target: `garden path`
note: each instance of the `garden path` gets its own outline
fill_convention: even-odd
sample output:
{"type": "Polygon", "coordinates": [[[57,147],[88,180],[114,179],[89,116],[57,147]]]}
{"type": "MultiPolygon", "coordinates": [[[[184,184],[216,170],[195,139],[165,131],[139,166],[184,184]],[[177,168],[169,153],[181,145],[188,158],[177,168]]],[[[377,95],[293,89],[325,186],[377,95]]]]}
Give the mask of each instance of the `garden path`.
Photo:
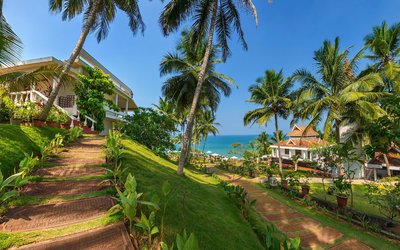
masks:
{"type": "Polygon", "coordinates": [[[248,195],[251,199],[257,199],[255,208],[258,213],[269,222],[274,224],[277,228],[291,238],[300,237],[301,241],[301,246],[308,249],[328,249],[365,250],[370,249],[368,246],[354,239],[349,239],[343,236],[343,234],[336,230],[328,226],[323,224],[312,218],[308,217],[292,208],[268,195],[265,191],[254,182],[256,181],[216,169],[213,171],[222,179],[241,186],[247,191],[248,195]]]}
{"type": "Polygon", "coordinates": [[[49,160],[51,166],[39,168],[34,174],[39,177],[37,181],[31,182],[22,189],[21,195],[27,197],[54,200],[62,200],[68,195],[75,195],[76,199],[59,202],[53,202],[37,205],[15,207],[8,210],[0,226],[0,232],[13,233],[43,231],[55,229],[60,231],[67,226],[77,225],[78,229],[69,235],[60,236],[54,233],[55,238],[25,246],[22,249],[133,249],[128,233],[123,223],[116,223],[106,226],[102,226],[88,230],[79,230],[79,224],[104,217],[114,203],[111,197],[102,193],[96,195],[96,192],[109,189],[111,185],[103,179],[106,171],[100,164],[105,164],[105,156],[102,146],[106,142],[100,137],[86,137],[68,146],[55,158],[49,160]],[[95,194],[87,197],[89,193],[95,194]]]}

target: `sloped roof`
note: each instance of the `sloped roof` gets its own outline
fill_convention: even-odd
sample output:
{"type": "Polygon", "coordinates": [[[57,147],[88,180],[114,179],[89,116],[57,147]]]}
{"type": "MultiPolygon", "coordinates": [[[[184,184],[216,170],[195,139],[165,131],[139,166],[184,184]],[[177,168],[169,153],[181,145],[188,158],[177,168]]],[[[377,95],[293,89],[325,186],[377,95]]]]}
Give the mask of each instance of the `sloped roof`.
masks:
{"type": "MultiPolygon", "coordinates": [[[[387,156],[389,163],[390,166],[400,166],[400,155],[398,151],[394,149],[391,149],[387,155],[387,156]]],[[[385,164],[384,155],[383,153],[378,152],[374,154],[376,156],[367,163],[372,164],[380,165],[385,164]]]]}
{"type": "Polygon", "coordinates": [[[287,136],[292,137],[318,137],[319,135],[314,129],[310,127],[306,130],[306,127],[308,126],[303,126],[295,125],[292,130],[292,131],[287,134],[287,136]]]}
{"type": "MultiPolygon", "coordinates": [[[[323,146],[328,144],[329,143],[319,138],[308,138],[296,139],[290,138],[287,140],[281,141],[279,144],[280,146],[293,147],[297,147],[308,148],[318,146],[323,146]]],[[[276,146],[279,145],[277,144],[273,144],[276,146]]]]}

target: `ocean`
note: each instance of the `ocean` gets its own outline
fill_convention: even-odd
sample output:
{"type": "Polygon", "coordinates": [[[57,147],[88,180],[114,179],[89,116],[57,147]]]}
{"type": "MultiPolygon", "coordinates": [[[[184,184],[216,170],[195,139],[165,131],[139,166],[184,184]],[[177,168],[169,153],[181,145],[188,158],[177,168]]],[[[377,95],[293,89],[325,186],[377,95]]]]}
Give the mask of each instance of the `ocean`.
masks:
{"type": "MultiPolygon", "coordinates": [[[[257,135],[216,135],[218,136],[209,135],[206,142],[205,151],[206,152],[210,151],[211,153],[215,153],[226,156],[235,156],[232,154],[228,154],[230,153],[228,152],[232,150],[232,144],[239,143],[245,145],[249,144],[250,141],[257,137],[257,135]]],[[[201,149],[200,147],[201,151],[203,147],[203,142],[201,144],[201,149]]]]}

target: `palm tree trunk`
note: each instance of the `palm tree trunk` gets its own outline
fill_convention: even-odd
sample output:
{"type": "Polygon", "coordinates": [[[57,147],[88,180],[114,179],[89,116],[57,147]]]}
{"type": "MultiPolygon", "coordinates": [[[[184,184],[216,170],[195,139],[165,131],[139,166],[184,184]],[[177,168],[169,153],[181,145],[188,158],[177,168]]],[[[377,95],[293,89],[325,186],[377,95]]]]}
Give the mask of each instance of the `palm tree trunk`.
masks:
{"type": "Polygon", "coordinates": [[[391,174],[390,167],[388,159],[387,154],[383,154],[384,159],[386,167],[387,167],[387,174],[390,178],[391,174]]]}
{"type": "Polygon", "coordinates": [[[183,175],[183,169],[186,161],[186,157],[188,148],[187,146],[190,141],[192,134],[192,130],[194,122],[194,119],[197,108],[199,98],[201,93],[202,87],[204,80],[206,71],[208,66],[210,53],[212,48],[214,32],[216,21],[218,2],[217,0],[214,0],[213,4],[211,21],[206,50],[203,60],[201,69],[199,74],[198,81],[195,92],[190,111],[186,130],[183,141],[183,146],[180,157],[177,172],[178,175],[183,175]]]}
{"type": "MultiPolygon", "coordinates": [[[[341,143],[340,132],[340,122],[339,120],[335,120],[335,140],[337,145],[339,145],[341,143]]],[[[342,176],[344,173],[344,167],[343,162],[340,162],[339,165],[339,176],[342,176]]]]}
{"type": "Polygon", "coordinates": [[[88,35],[95,22],[96,18],[97,10],[100,5],[100,0],[92,0],[93,4],[88,16],[87,20],[83,28],[80,36],[70,57],[67,61],[62,72],[61,72],[60,76],[57,80],[56,86],[52,90],[48,100],[45,105],[39,117],[40,120],[45,120],[49,113],[51,108],[52,107],[62,85],[60,81],[64,75],[68,74],[72,66],[76,59],[79,55],[82,49],[88,35]]]}
{"type": "Polygon", "coordinates": [[[281,174],[283,172],[282,165],[281,149],[280,144],[279,130],[278,123],[278,118],[276,112],[274,115],[275,124],[276,134],[276,139],[278,148],[278,152],[279,168],[281,174]]]}

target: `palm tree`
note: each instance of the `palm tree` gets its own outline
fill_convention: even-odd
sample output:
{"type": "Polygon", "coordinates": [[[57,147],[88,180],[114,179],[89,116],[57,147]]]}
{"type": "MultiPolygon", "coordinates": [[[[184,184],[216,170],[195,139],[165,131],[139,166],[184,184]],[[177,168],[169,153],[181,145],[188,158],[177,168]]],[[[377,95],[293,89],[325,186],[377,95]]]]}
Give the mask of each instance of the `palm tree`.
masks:
{"type": "Polygon", "coordinates": [[[198,103],[200,98],[207,73],[213,48],[214,35],[216,35],[219,45],[222,49],[222,58],[225,62],[230,53],[228,42],[233,32],[236,32],[243,48],[247,49],[247,45],[244,38],[244,33],[241,26],[240,17],[237,4],[252,13],[257,24],[258,21],[256,9],[252,0],[245,0],[238,2],[234,2],[231,0],[223,1],[215,0],[209,1],[207,0],[193,1],[171,0],[165,7],[160,17],[160,23],[165,36],[178,29],[178,27],[192,16],[193,22],[191,36],[191,41],[192,45],[202,43],[205,36],[207,40],[200,69],[197,75],[197,82],[190,110],[180,158],[177,173],[182,176],[186,158],[187,152],[190,146],[190,138],[192,134],[193,125],[198,103]]]}
{"type": "Polygon", "coordinates": [[[207,139],[209,134],[213,134],[214,136],[219,133],[219,131],[217,127],[221,125],[220,123],[216,122],[216,117],[212,110],[207,110],[202,112],[197,122],[196,132],[200,135],[203,141],[203,147],[202,151],[204,155],[204,153],[207,139]]]}
{"type": "Polygon", "coordinates": [[[293,85],[291,78],[285,79],[281,69],[278,73],[273,70],[266,70],[264,76],[256,80],[256,84],[250,86],[249,91],[251,95],[249,102],[259,105],[260,107],[246,113],[244,117],[244,124],[246,125],[257,122],[260,125],[266,125],[269,120],[273,117],[275,122],[275,131],[278,148],[278,155],[280,171],[282,172],[282,159],[281,155],[278,119],[280,117],[287,119],[289,115],[292,104],[291,95],[291,89],[293,85]]]}
{"type": "MultiPolygon", "coordinates": [[[[69,58],[66,62],[59,78],[69,73],[72,66],[82,49],[87,37],[90,32],[95,32],[98,43],[107,37],[110,23],[115,19],[117,9],[121,10],[127,14],[129,19],[129,26],[134,35],[139,31],[144,32],[144,28],[145,28],[138,5],[137,0],[54,0],[49,0],[49,8],[51,12],[59,13],[62,12],[62,20],[70,20],[83,13],[84,23],[80,36],[69,58]]],[[[39,119],[45,119],[47,116],[57,96],[62,84],[59,80],[54,88],[53,88],[48,100],[45,105],[39,119]]]]}
{"type": "Polygon", "coordinates": [[[22,43],[20,39],[14,32],[11,27],[7,22],[3,14],[3,0],[0,0],[0,66],[5,67],[13,65],[19,58],[22,48],[22,43]]]}
{"type": "Polygon", "coordinates": [[[384,80],[387,89],[390,93],[394,90],[400,91],[400,84],[398,84],[400,75],[400,68],[398,64],[400,57],[400,23],[397,23],[389,27],[387,23],[383,22],[380,26],[374,26],[371,34],[367,35],[364,39],[365,45],[369,50],[372,53],[366,57],[373,61],[373,65],[369,66],[366,72],[380,72],[384,80]]]}
{"type": "Polygon", "coordinates": [[[270,144],[277,144],[279,140],[280,141],[286,140],[285,139],[285,133],[284,135],[282,130],[278,130],[278,133],[276,133],[272,135],[270,139],[269,140],[270,144]],[[277,139],[277,134],[278,134],[278,138],[277,139]]]}
{"type": "Polygon", "coordinates": [[[329,41],[325,41],[322,48],[314,52],[314,57],[317,67],[317,76],[312,75],[312,73],[304,69],[298,70],[293,74],[293,79],[301,82],[301,86],[298,92],[298,97],[296,101],[296,105],[295,120],[302,119],[312,119],[307,127],[315,126],[324,119],[324,139],[328,140],[333,131],[336,143],[340,144],[340,127],[346,124],[350,124],[355,122],[359,125],[361,120],[370,120],[378,117],[385,112],[379,106],[376,100],[385,94],[375,91],[378,86],[384,86],[381,77],[376,73],[372,73],[357,77],[355,73],[359,59],[362,58],[363,50],[360,51],[349,61],[349,50],[340,51],[339,38],[336,38],[333,44],[329,41]]]}
{"type": "Polygon", "coordinates": [[[255,140],[258,149],[261,156],[267,155],[269,152],[270,148],[269,137],[267,133],[263,131],[263,132],[259,134],[257,138],[255,140]]]}
{"type": "MultiPolygon", "coordinates": [[[[160,64],[160,76],[171,75],[164,83],[162,87],[162,93],[165,98],[173,101],[176,105],[176,112],[181,113],[190,109],[194,98],[195,98],[199,74],[201,74],[202,70],[203,59],[206,53],[207,43],[204,39],[195,46],[192,46],[190,42],[190,33],[184,31],[180,41],[174,53],[169,53],[164,56],[160,64]]],[[[209,108],[214,112],[217,108],[221,99],[221,95],[229,96],[231,92],[231,85],[238,86],[233,79],[225,75],[215,71],[215,66],[223,61],[219,57],[221,51],[218,46],[213,46],[209,54],[209,63],[203,79],[203,84],[196,109],[196,114],[200,108],[205,109],[209,108]]],[[[182,150],[185,154],[184,157],[186,161],[186,156],[190,149],[191,137],[183,137],[182,144],[182,150]]],[[[189,113],[189,119],[186,120],[186,133],[188,130],[190,115],[189,113]]],[[[183,166],[179,165],[178,174],[182,174],[183,166]]],[[[195,123],[193,119],[191,126],[195,123]]]]}

